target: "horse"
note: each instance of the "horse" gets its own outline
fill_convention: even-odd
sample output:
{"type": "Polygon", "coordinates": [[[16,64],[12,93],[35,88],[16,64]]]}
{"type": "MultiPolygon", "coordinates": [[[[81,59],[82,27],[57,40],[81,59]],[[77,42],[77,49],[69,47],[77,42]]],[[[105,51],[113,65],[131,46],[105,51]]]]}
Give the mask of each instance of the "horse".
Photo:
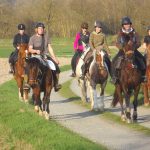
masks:
{"type": "Polygon", "coordinates": [[[37,113],[38,111],[40,115],[44,115],[47,120],[49,119],[50,110],[49,109],[50,97],[51,91],[54,85],[52,72],[47,65],[44,65],[41,61],[41,60],[35,57],[32,57],[28,59],[27,65],[28,83],[31,87],[33,92],[32,98],[34,102],[34,108],[37,113]],[[43,101],[42,103],[40,96],[41,98],[41,92],[44,92],[43,101]]]}
{"type": "Polygon", "coordinates": [[[89,50],[83,54],[79,60],[79,61],[76,68],[76,74],[80,88],[81,88],[81,98],[84,103],[87,102],[88,102],[87,97],[87,85],[89,88],[90,92],[91,110],[95,110],[96,111],[101,110],[99,111],[104,111],[104,91],[107,83],[108,75],[108,70],[105,63],[104,62],[104,52],[100,50],[96,50],[92,52],[92,50],[89,50]],[[80,78],[81,72],[81,68],[84,62],[84,59],[91,51],[93,55],[93,60],[91,60],[89,64],[89,68],[84,79],[82,79],[80,78]],[[100,90],[101,88],[100,97],[98,100],[97,95],[97,93],[96,88],[97,84],[100,84],[100,90]]]}
{"type": "Polygon", "coordinates": [[[119,102],[121,106],[121,119],[122,121],[126,121],[127,123],[131,123],[131,113],[130,98],[133,91],[134,97],[133,104],[134,110],[132,116],[133,121],[136,121],[137,119],[137,114],[138,96],[139,92],[141,83],[141,73],[138,69],[136,65],[134,65],[134,43],[130,41],[128,37],[124,37],[126,38],[125,46],[123,48],[124,53],[124,57],[122,61],[121,68],[119,72],[119,82],[115,85],[115,89],[112,102],[112,106],[117,106],[115,105],[119,102]],[[124,94],[125,102],[125,110],[124,112],[123,103],[123,96],[124,94]]]}
{"type": "Polygon", "coordinates": [[[146,64],[147,68],[146,66],[146,71],[147,83],[146,81],[143,85],[144,97],[144,104],[145,106],[149,106],[150,104],[150,93],[149,95],[150,91],[150,43],[147,43],[146,45],[147,51],[146,60],[146,64]]]}
{"type": "Polygon", "coordinates": [[[14,71],[13,75],[17,83],[19,92],[19,98],[20,100],[24,100],[26,103],[28,100],[28,96],[29,90],[28,88],[24,88],[24,83],[25,75],[24,77],[26,64],[26,59],[28,56],[28,44],[19,44],[21,45],[17,45],[19,46],[18,55],[18,59],[16,63],[14,65],[14,71]]]}

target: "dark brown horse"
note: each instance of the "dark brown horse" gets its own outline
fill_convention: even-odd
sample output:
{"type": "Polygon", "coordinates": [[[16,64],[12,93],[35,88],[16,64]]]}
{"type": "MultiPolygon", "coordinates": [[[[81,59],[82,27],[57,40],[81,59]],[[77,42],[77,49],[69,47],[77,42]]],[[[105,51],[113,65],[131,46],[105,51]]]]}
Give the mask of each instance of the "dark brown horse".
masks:
{"type": "Polygon", "coordinates": [[[119,83],[115,85],[115,89],[114,96],[112,103],[113,107],[114,106],[118,103],[116,102],[120,102],[121,108],[121,117],[122,121],[126,121],[125,120],[129,123],[131,122],[131,113],[130,99],[132,91],[134,95],[133,105],[134,109],[132,117],[134,121],[135,120],[137,119],[137,107],[138,103],[137,98],[138,100],[138,94],[140,89],[141,79],[141,73],[134,64],[134,45],[131,41],[127,40],[125,45],[123,49],[124,51],[124,58],[122,62],[119,78],[119,83]],[[125,104],[126,108],[124,112],[123,103],[123,94],[125,99],[125,104]]]}
{"type": "Polygon", "coordinates": [[[25,75],[24,77],[25,71],[26,61],[28,50],[28,45],[26,44],[22,44],[18,45],[19,47],[18,55],[18,59],[14,66],[14,74],[13,74],[18,86],[19,92],[19,99],[25,100],[26,103],[28,100],[28,95],[29,89],[25,88],[23,88],[24,86],[24,79],[25,75]]]}
{"type": "Polygon", "coordinates": [[[76,74],[78,78],[79,84],[81,88],[83,101],[85,101],[87,98],[86,84],[84,83],[87,81],[89,89],[90,89],[89,94],[90,92],[91,109],[92,110],[97,110],[104,111],[104,91],[107,83],[108,75],[108,71],[105,64],[104,63],[104,59],[103,61],[104,56],[104,52],[100,50],[98,50],[93,52],[91,51],[93,54],[93,59],[91,63],[90,64],[88,71],[84,80],[82,80],[78,77],[80,77],[80,70],[83,63],[82,55],[81,58],[80,57],[79,62],[76,69],[76,74]],[[96,88],[97,84],[100,84],[101,92],[100,91],[100,96],[98,99],[97,94],[96,88]]]}
{"type": "Polygon", "coordinates": [[[33,96],[32,96],[34,103],[35,107],[35,111],[39,112],[39,114],[43,114],[47,120],[48,118],[49,120],[49,115],[50,111],[49,109],[50,97],[51,91],[53,87],[53,79],[52,72],[49,68],[49,67],[43,64],[39,59],[35,57],[30,57],[27,63],[28,81],[28,82],[31,87],[33,92],[33,96]],[[41,103],[41,92],[44,92],[43,100],[41,103]]]}
{"type": "Polygon", "coordinates": [[[143,86],[144,90],[143,88],[144,92],[144,104],[145,106],[149,106],[150,104],[150,43],[147,43],[146,45],[147,49],[146,62],[147,68],[146,66],[146,71],[147,83],[146,81],[143,86]]]}

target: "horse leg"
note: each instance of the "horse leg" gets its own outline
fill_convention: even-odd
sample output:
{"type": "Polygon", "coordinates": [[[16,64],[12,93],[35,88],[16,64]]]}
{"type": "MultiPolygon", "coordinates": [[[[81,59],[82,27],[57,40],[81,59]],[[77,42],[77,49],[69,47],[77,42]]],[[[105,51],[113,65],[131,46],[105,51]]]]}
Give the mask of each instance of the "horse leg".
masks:
{"type": "MultiPolygon", "coordinates": [[[[123,103],[122,90],[121,86],[118,84],[115,86],[115,94],[113,95],[115,95],[114,99],[117,99],[116,102],[113,103],[119,102],[121,107],[121,119],[123,122],[126,121],[126,117],[124,111],[123,103]]],[[[115,105],[116,105],[116,104],[115,103],[115,105]]]]}
{"type": "Polygon", "coordinates": [[[148,106],[150,104],[148,92],[148,88],[147,83],[144,83],[143,87],[144,97],[144,106],[148,106]]]}
{"type": "Polygon", "coordinates": [[[106,86],[106,83],[108,82],[106,82],[100,85],[101,87],[100,97],[98,101],[98,107],[100,111],[104,111],[104,90],[106,86]]]}
{"type": "Polygon", "coordinates": [[[21,100],[22,102],[23,98],[23,79],[22,81],[21,77],[17,77],[19,78],[16,77],[16,81],[17,81],[18,88],[19,100],[21,100]]]}
{"type": "Polygon", "coordinates": [[[30,90],[28,89],[23,89],[23,97],[25,102],[27,103],[29,99],[29,96],[28,95],[30,90]]]}
{"type": "Polygon", "coordinates": [[[130,110],[131,112],[130,103],[130,94],[129,96],[128,92],[125,91],[124,95],[125,93],[125,97],[126,109],[126,113],[127,123],[131,123],[131,114],[130,110]]]}
{"type": "Polygon", "coordinates": [[[43,113],[47,121],[48,119],[49,121],[50,110],[49,110],[50,96],[51,91],[52,87],[48,87],[50,88],[47,88],[43,99],[43,113]]]}
{"type": "Polygon", "coordinates": [[[95,86],[91,86],[90,82],[88,80],[88,83],[90,91],[90,96],[91,106],[91,110],[96,110],[97,111],[98,110],[97,99],[96,84],[95,86]]]}
{"type": "Polygon", "coordinates": [[[81,98],[83,103],[87,102],[87,98],[86,87],[86,81],[84,80],[79,79],[78,82],[81,89],[81,98]]]}
{"type": "Polygon", "coordinates": [[[138,94],[140,89],[140,85],[136,87],[134,91],[134,99],[133,104],[134,108],[133,115],[132,116],[133,120],[137,120],[137,112],[138,100],[137,101],[138,97],[138,94]]]}
{"type": "Polygon", "coordinates": [[[33,93],[34,97],[33,95],[34,99],[34,107],[35,105],[34,109],[36,112],[40,112],[39,111],[41,108],[40,92],[40,88],[38,87],[33,89],[33,93]]]}

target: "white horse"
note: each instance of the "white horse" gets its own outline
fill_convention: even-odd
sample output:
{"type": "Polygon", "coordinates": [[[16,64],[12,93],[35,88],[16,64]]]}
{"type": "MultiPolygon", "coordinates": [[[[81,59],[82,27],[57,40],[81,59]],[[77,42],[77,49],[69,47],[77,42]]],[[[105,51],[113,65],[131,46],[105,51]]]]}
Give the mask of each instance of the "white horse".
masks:
{"type": "Polygon", "coordinates": [[[81,88],[81,98],[83,102],[87,102],[87,86],[89,87],[90,92],[91,110],[97,110],[104,111],[104,90],[106,86],[107,82],[108,74],[108,70],[105,63],[104,62],[103,57],[104,59],[104,52],[102,51],[93,51],[93,59],[91,63],[90,64],[89,69],[87,74],[86,72],[86,76],[84,80],[82,79],[80,79],[82,72],[81,68],[84,63],[84,58],[87,54],[89,52],[90,48],[88,48],[83,54],[79,60],[79,61],[76,68],[76,74],[80,88],[81,88]],[[96,85],[99,84],[100,84],[100,88],[101,90],[100,94],[100,98],[97,97],[96,85]],[[86,84],[87,81],[87,85],[86,84]]]}

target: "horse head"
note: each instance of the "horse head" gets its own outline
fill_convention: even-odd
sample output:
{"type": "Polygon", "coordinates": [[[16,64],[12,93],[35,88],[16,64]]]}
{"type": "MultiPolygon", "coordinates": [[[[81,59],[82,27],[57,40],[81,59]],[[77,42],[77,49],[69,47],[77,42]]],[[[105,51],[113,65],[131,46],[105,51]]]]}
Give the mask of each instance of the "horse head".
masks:
{"type": "Polygon", "coordinates": [[[105,53],[101,50],[96,50],[94,53],[94,59],[96,63],[99,67],[100,68],[104,68],[105,67],[104,64],[104,57],[105,53]]]}
{"type": "Polygon", "coordinates": [[[124,40],[123,49],[125,56],[125,58],[126,62],[127,62],[132,65],[134,61],[134,54],[135,48],[135,44],[133,40],[133,36],[132,39],[129,35],[125,35],[127,36],[124,36],[124,40]]]}
{"type": "Polygon", "coordinates": [[[18,59],[21,65],[25,67],[26,61],[26,60],[28,57],[28,44],[19,44],[18,47],[19,45],[18,59]]]}
{"type": "Polygon", "coordinates": [[[30,58],[29,59],[27,65],[28,80],[29,85],[32,87],[36,86],[36,85],[40,84],[41,79],[43,74],[42,64],[41,64],[40,60],[34,57],[30,58]]]}

